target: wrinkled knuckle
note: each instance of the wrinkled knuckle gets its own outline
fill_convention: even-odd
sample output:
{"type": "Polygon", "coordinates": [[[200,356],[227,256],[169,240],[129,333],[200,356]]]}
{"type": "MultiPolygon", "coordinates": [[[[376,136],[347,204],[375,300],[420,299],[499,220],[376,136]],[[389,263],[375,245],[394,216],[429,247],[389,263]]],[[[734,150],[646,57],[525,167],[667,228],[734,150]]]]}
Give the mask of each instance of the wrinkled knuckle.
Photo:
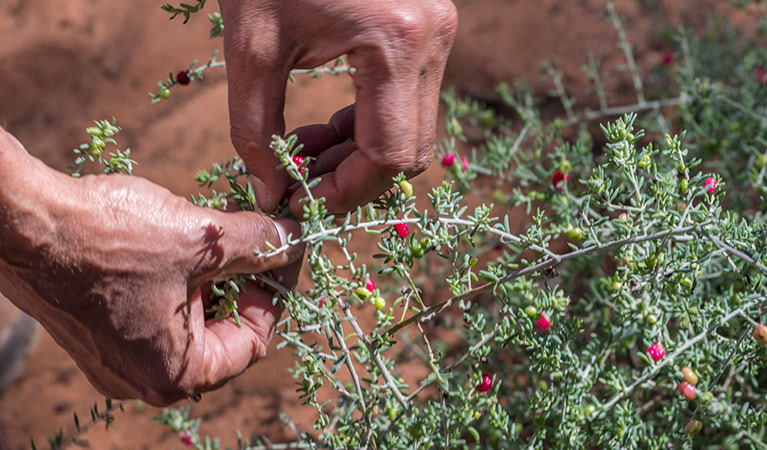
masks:
{"type": "Polygon", "coordinates": [[[459,22],[457,9],[451,0],[444,0],[436,2],[434,10],[436,18],[436,25],[435,30],[438,36],[444,40],[452,42],[457,32],[459,22]]]}
{"type": "Polygon", "coordinates": [[[429,23],[421,8],[416,5],[408,4],[392,9],[387,12],[388,15],[386,19],[389,31],[391,35],[391,42],[418,44],[424,42],[428,33],[429,23]]]}

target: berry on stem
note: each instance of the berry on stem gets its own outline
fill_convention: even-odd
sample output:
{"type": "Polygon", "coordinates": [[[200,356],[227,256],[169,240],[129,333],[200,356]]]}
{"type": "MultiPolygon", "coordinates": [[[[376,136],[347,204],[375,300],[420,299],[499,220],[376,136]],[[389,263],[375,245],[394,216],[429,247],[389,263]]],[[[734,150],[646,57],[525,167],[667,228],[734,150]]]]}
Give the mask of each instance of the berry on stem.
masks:
{"type": "Polygon", "coordinates": [[[464,172],[468,171],[468,159],[465,157],[461,156],[460,158],[461,164],[462,162],[463,170],[464,172]]]}
{"type": "Polygon", "coordinates": [[[551,324],[550,320],[547,318],[545,314],[541,313],[541,314],[540,318],[536,321],[536,324],[543,330],[547,330],[550,328],[551,324]]]}
{"type": "MultiPolygon", "coordinates": [[[[395,224],[394,226],[397,233],[400,238],[406,238],[410,233],[408,225],[405,223],[395,224]]],[[[399,218],[400,221],[403,218],[399,218]]]]}
{"type": "Polygon", "coordinates": [[[447,168],[452,166],[455,162],[456,158],[455,154],[450,153],[446,153],[443,157],[441,162],[442,166],[447,168]]]}
{"type": "Polygon", "coordinates": [[[551,182],[554,189],[558,191],[562,191],[569,180],[569,172],[567,175],[560,170],[556,170],[552,176],[551,182]]]}
{"type": "Polygon", "coordinates": [[[180,71],[176,76],[176,80],[178,84],[183,85],[185,86],[190,84],[191,80],[189,76],[187,71],[180,71]]]}
{"type": "Polygon", "coordinates": [[[692,385],[686,381],[682,381],[677,388],[678,392],[689,400],[694,400],[696,396],[695,394],[696,388],[692,385]]]}
{"type": "Polygon", "coordinates": [[[181,441],[184,445],[189,446],[193,445],[193,441],[189,435],[186,431],[182,431],[179,433],[179,437],[181,441]]]}
{"type": "Polygon", "coordinates": [[[686,434],[691,435],[691,436],[697,434],[702,428],[702,424],[699,420],[693,419],[687,423],[687,424],[684,429],[686,434]]]}
{"type": "Polygon", "coordinates": [[[399,183],[399,185],[401,190],[405,195],[406,198],[410,198],[413,194],[413,187],[411,183],[405,180],[404,180],[399,183]]]}
{"type": "Polygon", "coordinates": [[[299,168],[299,172],[302,176],[303,175],[306,169],[306,167],[300,167],[303,164],[305,159],[304,157],[297,155],[292,158],[293,163],[295,164],[301,168],[299,168]]]}
{"type": "Polygon", "coordinates": [[[660,344],[654,344],[647,348],[647,352],[652,359],[656,362],[660,360],[664,357],[665,353],[665,348],[660,344]]]}
{"type": "Polygon", "coordinates": [[[704,184],[704,188],[708,194],[710,194],[714,193],[717,185],[716,179],[712,177],[709,177],[705,179],[704,184]]]}
{"type": "Polygon", "coordinates": [[[763,324],[760,324],[754,328],[753,335],[754,339],[761,345],[767,345],[767,325],[763,324]]]}
{"type": "Polygon", "coordinates": [[[692,369],[688,367],[683,367],[682,372],[683,376],[686,382],[693,386],[697,384],[698,380],[698,376],[696,374],[692,369]]]}
{"type": "Polygon", "coordinates": [[[322,298],[319,303],[319,307],[322,308],[327,300],[327,298],[326,296],[322,298]]]}
{"type": "Polygon", "coordinates": [[[382,297],[380,296],[376,296],[372,301],[375,307],[380,310],[386,308],[387,304],[386,300],[382,297]]]}
{"type": "Polygon", "coordinates": [[[376,286],[374,280],[371,278],[373,277],[368,276],[365,280],[365,288],[372,292],[375,288],[376,286]]]}
{"type": "Polygon", "coordinates": [[[478,392],[487,392],[491,390],[493,384],[493,380],[492,376],[487,373],[483,373],[482,376],[482,380],[481,382],[476,388],[478,392]]]}

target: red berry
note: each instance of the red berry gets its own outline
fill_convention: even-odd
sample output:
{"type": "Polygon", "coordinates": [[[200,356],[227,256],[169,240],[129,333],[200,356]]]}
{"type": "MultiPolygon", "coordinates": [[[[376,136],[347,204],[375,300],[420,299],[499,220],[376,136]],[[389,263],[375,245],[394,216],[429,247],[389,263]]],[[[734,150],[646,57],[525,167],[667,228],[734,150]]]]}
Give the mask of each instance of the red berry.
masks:
{"type": "Polygon", "coordinates": [[[483,373],[482,376],[482,380],[481,382],[476,388],[478,392],[487,392],[491,390],[493,384],[493,380],[492,376],[487,373],[483,373]]]}
{"type": "Polygon", "coordinates": [[[671,51],[669,51],[664,54],[663,59],[662,61],[663,65],[670,65],[673,61],[674,57],[674,53],[671,51]]]}
{"type": "Polygon", "coordinates": [[[189,446],[193,445],[193,441],[189,435],[186,431],[182,431],[179,433],[179,437],[181,441],[184,445],[189,446]]]}
{"type": "Polygon", "coordinates": [[[557,170],[553,175],[551,181],[552,185],[556,191],[561,191],[569,180],[569,174],[566,174],[559,170],[557,170]]]}
{"type": "Polygon", "coordinates": [[[365,287],[371,292],[375,290],[375,283],[372,277],[367,277],[365,284],[365,287]]]}
{"type": "Polygon", "coordinates": [[[180,71],[176,76],[176,80],[178,84],[185,85],[189,85],[191,81],[187,71],[180,71]]]}
{"type": "Polygon", "coordinates": [[[442,165],[447,168],[447,167],[451,167],[455,162],[456,157],[455,154],[450,153],[446,153],[442,159],[442,165]]]}
{"type": "Polygon", "coordinates": [[[763,324],[758,324],[760,325],[756,326],[753,332],[753,336],[758,343],[762,345],[767,345],[767,325],[763,324]]]}
{"type": "MultiPolygon", "coordinates": [[[[305,159],[304,157],[297,155],[292,158],[293,162],[298,166],[302,165],[305,159]]],[[[298,169],[300,174],[304,174],[306,167],[302,167],[298,169]]]]}
{"type": "Polygon", "coordinates": [[[657,362],[663,358],[665,354],[665,348],[660,344],[654,344],[647,348],[647,352],[652,359],[657,362]]]}
{"type": "Polygon", "coordinates": [[[322,308],[324,305],[327,299],[326,295],[325,297],[322,298],[319,303],[319,307],[322,308]]]}
{"type": "Polygon", "coordinates": [[[468,159],[462,156],[460,158],[461,164],[462,162],[463,170],[464,172],[468,171],[468,159]]]}
{"type": "Polygon", "coordinates": [[[694,400],[696,396],[695,394],[696,388],[692,385],[686,381],[682,381],[678,386],[678,392],[689,400],[694,400]]]}
{"type": "Polygon", "coordinates": [[[542,330],[546,330],[550,328],[551,324],[550,320],[542,313],[540,318],[536,321],[536,323],[542,330]]]}
{"type": "Polygon", "coordinates": [[[767,71],[766,71],[760,66],[755,68],[755,73],[757,77],[758,80],[762,83],[767,83],[767,71]]]}
{"type": "Polygon", "coordinates": [[[709,177],[705,179],[704,184],[704,188],[707,188],[706,192],[710,194],[714,193],[715,190],[717,185],[716,179],[712,177],[709,177]]]}
{"type": "MultiPolygon", "coordinates": [[[[406,238],[410,233],[408,225],[405,223],[395,224],[394,226],[399,237],[404,238],[406,238]]],[[[400,221],[403,218],[399,218],[400,221]]]]}

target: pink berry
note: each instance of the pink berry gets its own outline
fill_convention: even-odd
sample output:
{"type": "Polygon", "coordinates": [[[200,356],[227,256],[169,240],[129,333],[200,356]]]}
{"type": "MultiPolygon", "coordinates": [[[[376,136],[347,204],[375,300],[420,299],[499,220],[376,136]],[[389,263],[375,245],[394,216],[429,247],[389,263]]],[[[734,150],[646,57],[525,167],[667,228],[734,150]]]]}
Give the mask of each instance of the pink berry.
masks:
{"type": "Polygon", "coordinates": [[[493,384],[493,380],[492,376],[487,373],[483,373],[482,376],[482,380],[481,382],[476,388],[478,392],[487,392],[491,390],[493,384]]]}
{"type": "Polygon", "coordinates": [[[667,65],[666,66],[670,65],[673,61],[674,57],[674,53],[671,51],[669,51],[664,54],[662,61],[663,65],[667,65]]]}
{"type": "Polygon", "coordinates": [[[447,168],[452,166],[455,162],[456,158],[455,154],[450,153],[446,153],[442,159],[442,165],[447,168]]]}
{"type": "Polygon", "coordinates": [[[696,396],[695,394],[696,388],[692,385],[686,381],[682,381],[678,386],[678,392],[689,400],[694,400],[696,396]]]}
{"type": "Polygon", "coordinates": [[[665,348],[660,344],[654,344],[647,348],[647,352],[652,359],[657,362],[663,358],[665,354],[665,348]]]}
{"type": "Polygon", "coordinates": [[[189,446],[193,445],[193,442],[190,436],[184,431],[179,432],[179,437],[181,441],[184,445],[189,446]]]}
{"type": "Polygon", "coordinates": [[[707,188],[706,192],[710,194],[714,193],[715,190],[717,185],[716,179],[712,177],[709,177],[705,179],[704,184],[704,188],[707,188]]]}
{"type": "Polygon", "coordinates": [[[569,174],[566,174],[559,170],[557,170],[553,175],[551,181],[552,185],[556,191],[561,191],[569,180],[569,174]]]}
{"type": "Polygon", "coordinates": [[[762,83],[767,83],[767,71],[764,70],[763,67],[759,66],[755,68],[755,73],[757,77],[758,80],[762,83]]]}
{"type": "Polygon", "coordinates": [[[367,277],[365,284],[365,286],[370,292],[374,291],[376,286],[374,280],[371,278],[373,277],[367,277]]]}
{"type": "Polygon", "coordinates": [[[468,171],[468,159],[462,156],[460,158],[461,164],[462,162],[463,170],[464,172],[468,171]]]}
{"type": "Polygon", "coordinates": [[[542,313],[540,318],[536,321],[536,323],[542,330],[546,330],[550,328],[551,324],[550,320],[542,313]]]}
{"type": "MultiPolygon", "coordinates": [[[[398,235],[402,238],[406,238],[410,233],[408,225],[405,223],[395,224],[394,226],[396,230],[398,235]]],[[[403,218],[399,218],[400,221],[403,218]]]]}
{"type": "MultiPolygon", "coordinates": [[[[297,155],[293,157],[293,161],[297,166],[301,166],[303,163],[305,159],[304,157],[297,155]]],[[[306,169],[306,167],[301,167],[299,170],[300,174],[304,173],[306,169]]]]}
{"type": "Polygon", "coordinates": [[[322,308],[324,305],[327,299],[326,295],[325,297],[322,298],[319,303],[319,307],[322,308]]]}

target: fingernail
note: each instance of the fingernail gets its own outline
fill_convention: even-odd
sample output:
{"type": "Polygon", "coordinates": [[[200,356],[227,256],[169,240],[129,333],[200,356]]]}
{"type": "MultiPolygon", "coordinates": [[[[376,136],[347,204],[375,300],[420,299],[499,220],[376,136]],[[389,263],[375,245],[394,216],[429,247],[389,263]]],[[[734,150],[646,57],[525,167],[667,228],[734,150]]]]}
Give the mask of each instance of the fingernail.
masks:
{"type": "MultiPolygon", "coordinates": [[[[301,237],[301,232],[300,225],[296,222],[290,219],[284,218],[274,220],[274,223],[280,237],[280,246],[285,245],[290,237],[290,240],[295,241],[301,237]]],[[[286,254],[290,260],[296,259],[302,256],[304,248],[303,244],[291,245],[286,251],[286,254]]]]}

